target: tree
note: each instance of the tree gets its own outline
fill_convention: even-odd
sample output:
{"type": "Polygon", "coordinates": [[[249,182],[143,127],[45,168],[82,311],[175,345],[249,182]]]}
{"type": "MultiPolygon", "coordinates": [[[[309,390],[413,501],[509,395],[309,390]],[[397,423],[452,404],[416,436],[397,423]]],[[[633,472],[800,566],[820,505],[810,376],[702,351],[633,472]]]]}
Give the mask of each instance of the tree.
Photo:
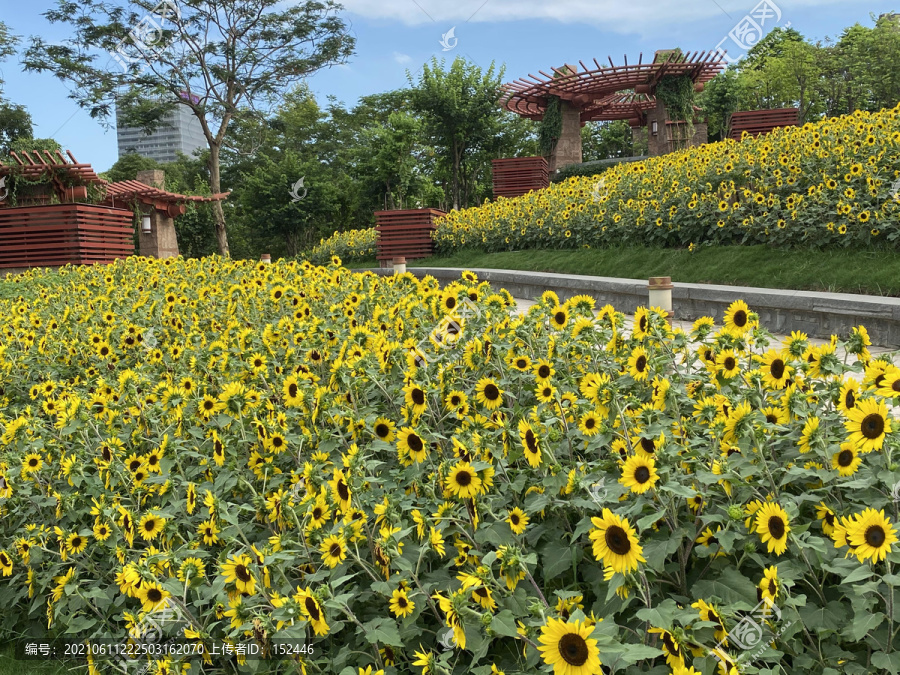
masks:
{"type": "MultiPolygon", "coordinates": [[[[13,35],[6,24],[0,21],[0,61],[14,54],[19,40],[18,36],[13,35]]],[[[0,90],[1,92],[4,82],[0,77],[0,90]]]]}
{"type": "Polygon", "coordinates": [[[161,169],[163,165],[151,158],[145,157],[136,153],[127,153],[119,158],[108,171],[101,174],[101,177],[111,182],[115,182],[127,180],[135,180],[139,171],[161,169]]]}
{"type": "MultiPolygon", "coordinates": [[[[352,54],[354,43],[337,11],[342,7],[331,0],[309,0],[286,8],[277,0],[126,0],[127,9],[101,0],[57,0],[58,8],[43,14],[50,22],[71,24],[75,35],[63,44],[49,44],[40,37],[33,37],[23,62],[27,71],[50,72],[73,85],[71,97],[93,117],[107,121],[115,104],[124,124],[152,131],[175,106],[186,105],[199,121],[208,144],[209,189],[214,193],[221,192],[221,154],[230,124],[259,118],[281,93],[316,71],[344,61],[352,54]]],[[[213,204],[218,250],[223,256],[230,255],[222,203],[213,204]]]]}
{"type": "Polygon", "coordinates": [[[31,139],[33,135],[32,118],[24,106],[4,102],[0,104],[0,154],[9,155],[12,143],[18,139],[31,139]]]}
{"type": "Polygon", "coordinates": [[[700,106],[706,115],[708,128],[709,140],[723,140],[727,134],[732,114],[739,109],[741,98],[741,91],[742,81],[736,68],[730,65],[729,67],[706,84],[700,98],[700,106]]]}
{"type": "Polygon", "coordinates": [[[630,156],[633,156],[633,134],[628,122],[624,120],[588,123],[582,129],[583,153],[583,162],[630,156]]]}
{"type": "Polygon", "coordinates": [[[498,103],[503,72],[502,68],[495,74],[493,62],[486,71],[458,56],[446,71],[443,62],[433,58],[430,65],[425,63],[419,82],[415,83],[408,72],[408,78],[412,87],[412,107],[423,116],[425,137],[442,154],[438,165],[445,165],[449,176],[451,201],[454,209],[468,203],[469,195],[473,194],[478,174],[473,159],[477,152],[493,142],[500,128],[502,114],[498,103]]]}
{"type": "Polygon", "coordinates": [[[792,42],[804,42],[804,37],[795,28],[774,27],[752,47],[748,51],[744,58],[736,65],[742,70],[759,70],[768,59],[784,56],[786,45],[792,42]]]}

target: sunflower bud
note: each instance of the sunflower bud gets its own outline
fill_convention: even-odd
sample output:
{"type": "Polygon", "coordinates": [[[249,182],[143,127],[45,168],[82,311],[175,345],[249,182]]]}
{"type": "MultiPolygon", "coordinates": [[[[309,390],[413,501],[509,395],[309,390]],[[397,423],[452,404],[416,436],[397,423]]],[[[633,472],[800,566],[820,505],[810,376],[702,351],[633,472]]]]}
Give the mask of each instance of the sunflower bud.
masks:
{"type": "Polygon", "coordinates": [[[734,521],[741,521],[744,516],[742,507],[738,505],[730,505],[727,512],[729,517],[734,521]]]}

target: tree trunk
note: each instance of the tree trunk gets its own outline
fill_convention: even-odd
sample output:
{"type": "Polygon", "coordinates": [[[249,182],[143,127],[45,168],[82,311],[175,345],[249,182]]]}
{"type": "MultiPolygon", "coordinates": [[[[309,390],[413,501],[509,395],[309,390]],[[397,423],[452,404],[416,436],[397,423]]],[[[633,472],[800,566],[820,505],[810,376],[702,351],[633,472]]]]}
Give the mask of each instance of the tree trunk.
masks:
{"type": "MultiPolygon", "coordinates": [[[[230,258],[230,252],[227,237],[224,210],[221,201],[214,201],[212,204],[215,221],[217,243],[219,254],[226,258],[230,258]]],[[[220,173],[220,148],[218,144],[209,142],[210,152],[208,165],[210,173],[210,188],[213,194],[222,192],[221,188],[220,173]]]]}
{"type": "Polygon", "coordinates": [[[460,193],[459,175],[460,169],[460,161],[458,145],[454,142],[451,150],[453,157],[452,182],[453,180],[452,190],[453,208],[457,210],[459,209],[460,199],[459,201],[460,193]]]}

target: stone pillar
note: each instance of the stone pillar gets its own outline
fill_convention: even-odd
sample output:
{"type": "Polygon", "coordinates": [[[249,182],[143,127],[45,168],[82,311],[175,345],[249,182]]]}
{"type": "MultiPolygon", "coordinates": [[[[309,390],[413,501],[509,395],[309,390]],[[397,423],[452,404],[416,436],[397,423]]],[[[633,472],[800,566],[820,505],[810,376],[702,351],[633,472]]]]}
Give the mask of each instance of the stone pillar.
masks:
{"type": "Polygon", "coordinates": [[[560,135],[551,154],[549,162],[549,170],[552,173],[566,165],[582,163],[583,159],[582,150],[580,109],[565,101],[561,101],[561,108],[562,126],[560,135]]]}
{"type": "MultiPolygon", "coordinates": [[[[144,234],[139,227],[138,242],[139,255],[160,258],[175,257],[179,255],[176,231],[174,225],[174,220],[166,211],[162,211],[145,204],[141,204],[142,213],[151,208],[151,230],[150,234],[144,234]]],[[[160,189],[164,189],[164,171],[155,169],[138,172],[135,180],[160,189]]]]}
{"type": "Polygon", "coordinates": [[[669,152],[669,143],[668,132],[666,122],[669,120],[667,112],[661,101],[657,100],[655,109],[648,111],[646,115],[648,132],[648,152],[650,156],[657,156],[665,154],[669,152]],[[654,134],[654,123],[657,131],[654,134]]]}

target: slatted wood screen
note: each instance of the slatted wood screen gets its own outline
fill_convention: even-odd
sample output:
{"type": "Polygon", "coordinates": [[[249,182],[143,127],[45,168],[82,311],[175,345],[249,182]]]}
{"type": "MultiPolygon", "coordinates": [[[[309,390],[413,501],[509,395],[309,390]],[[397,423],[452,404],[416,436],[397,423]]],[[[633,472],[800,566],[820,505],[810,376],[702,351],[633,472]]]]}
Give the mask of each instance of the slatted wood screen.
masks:
{"type": "Polygon", "coordinates": [[[131,210],[84,204],[63,204],[19,207],[0,209],[0,268],[43,267],[69,264],[109,263],[118,258],[124,258],[134,253],[133,232],[133,215],[131,210]]]}
{"type": "Polygon", "coordinates": [[[799,110],[795,108],[749,111],[742,111],[733,113],[731,119],[731,129],[729,134],[730,138],[737,140],[741,139],[743,131],[747,131],[750,135],[757,135],[771,132],[774,128],[799,125],[799,110]]]}
{"type": "Polygon", "coordinates": [[[416,259],[430,256],[433,252],[432,232],[436,229],[435,220],[446,213],[435,209],[412,209],[404,210],[379,211],[375,213],[376,221],[376,244],[378,260],[390,260],[401,255],[408,259],[416,259]]]}
{"type": "Polygon", "coordinates": [[[492,160],[493,180],[493,193],[495,198],[501,196],[509,198],[521,196],[532,190],[539,190],[549,186],[549,171],[546,159],[542,157],[525,157],[521,158],[507,158],[492,160]]]}

